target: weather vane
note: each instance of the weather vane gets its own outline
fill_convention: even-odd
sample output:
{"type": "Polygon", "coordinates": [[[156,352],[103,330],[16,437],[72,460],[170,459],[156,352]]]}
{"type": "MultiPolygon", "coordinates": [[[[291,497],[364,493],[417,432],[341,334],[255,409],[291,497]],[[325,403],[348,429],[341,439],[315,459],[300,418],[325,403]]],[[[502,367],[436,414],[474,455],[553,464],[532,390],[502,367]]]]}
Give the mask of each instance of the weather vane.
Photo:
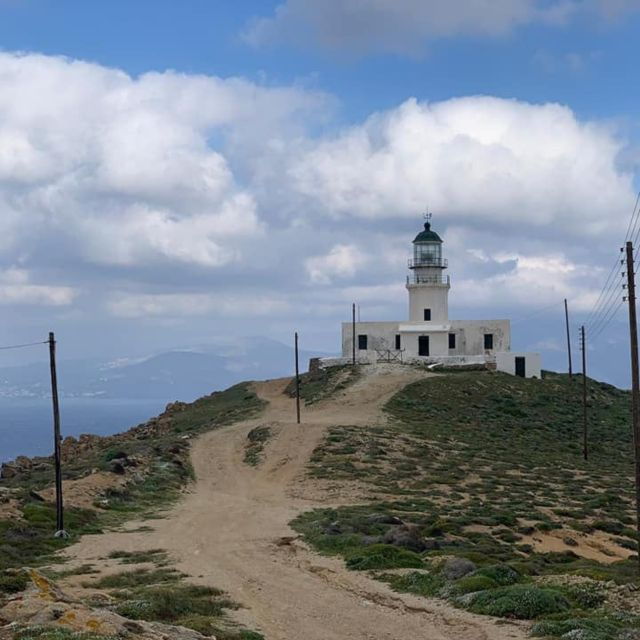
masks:
{"type": "Polygon", "coordinates": [[[430,211],[429,213],[428,206],[427,209],[425,213],[423,215],[424,219],[429,222],[432,220],[433,215],[430,211]]]}

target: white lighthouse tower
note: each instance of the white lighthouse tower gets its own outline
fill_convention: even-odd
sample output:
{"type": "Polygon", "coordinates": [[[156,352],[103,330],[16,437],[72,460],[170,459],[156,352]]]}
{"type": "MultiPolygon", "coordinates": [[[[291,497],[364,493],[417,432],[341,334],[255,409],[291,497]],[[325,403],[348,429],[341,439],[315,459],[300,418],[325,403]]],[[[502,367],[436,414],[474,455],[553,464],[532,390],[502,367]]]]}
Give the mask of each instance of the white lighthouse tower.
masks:
{"type": "Polygon", "coordinates": [[[401,321],[352,321],[342,325],[342,359],[335,359],[335,364],[351,362],[370,363],[383,361],[452,366],[482,365],[525,377],[541,377],[540,354],[511,352],[511,332],[509,319],[450,320],[448,302],[451,281],[445,273],[449,265],[442,255],[443,240],[431,227],[431,215],[427,214],[424,229],[413,239],[413,255],[409,262],[410,273],[406,282],[409,298],[409,318],[401,321]]]}
{"type": "Polygon", "coordinates": [[[442,240],[438,234],[431,230],[431,223],[427,221],[422,232],[417,235],[413,242],[413,258],[409,260],[409,267],[413,273],[407,278],[407,287],[409,294],[409,322],[431,322],[439,324],[446,324],[449,318],[448,313],[448,298],[450,286],[450,278],[444,275],[444,271],[448,266],[447,260],[442,257],[442,240]]]}

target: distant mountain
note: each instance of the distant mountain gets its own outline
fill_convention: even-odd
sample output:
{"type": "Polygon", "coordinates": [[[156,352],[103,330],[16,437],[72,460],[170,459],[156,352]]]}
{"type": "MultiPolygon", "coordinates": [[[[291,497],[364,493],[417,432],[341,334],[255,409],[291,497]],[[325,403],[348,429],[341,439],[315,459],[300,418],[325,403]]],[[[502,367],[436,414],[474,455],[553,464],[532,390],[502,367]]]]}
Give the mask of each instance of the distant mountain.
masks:
{"type": "MultiPolygon", "coordinates": [[[[293,347],[265,338],[248,338],[243,340],[188,346],[142,358],[130,359],[125,357],[110,361],[88,360],[63,361],[59,363],[59,380],[60,392],[63,397],[161,399],[191,401],[203,395],[245,380],[273,378],[292,374],[294,364],[293,347]]],[[[42,398],[49,394],[49,372],[46,363],[0,368],[0,398],[42,398]]],[[[306,370],[309,358],[330,354],[300,351],[301,371],[306,370]]]]}

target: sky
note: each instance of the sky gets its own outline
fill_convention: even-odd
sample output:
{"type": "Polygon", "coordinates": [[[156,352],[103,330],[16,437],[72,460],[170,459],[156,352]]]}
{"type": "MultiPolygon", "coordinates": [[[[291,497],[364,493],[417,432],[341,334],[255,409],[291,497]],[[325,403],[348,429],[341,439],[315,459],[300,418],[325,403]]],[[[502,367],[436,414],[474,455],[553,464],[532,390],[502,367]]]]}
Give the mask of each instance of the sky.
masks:
{"type": "MultiPolygon", "coordinates": [[[[587,324],[590,373],[624,386],[628,385],[628,333],[621,289],[616,285],[605,305],[597,302],[613,265],[613,281],[620,279],[618,257],[639,188],[640,124],[637,106],[640,90],[632,64],[639,59],[640,0],[392,0],[172,1],[0,0],[0,344],[30,342],[55,329],[62,357],[132,357],[224,337],[263,336],[288,342],[297,329],[306,349],[339,351],[339,326],[357,301],[362,320],[404,319],[407,315],[406,262],[426,209],[443,239],[451,277],[451,317],[513,319],[513,349],[542,351],[547,368],[566,369],[563,298],[569,298],[573,347],[577,347],[577,325],[587,324]]],[[[16,364],[33,355],[3,351],[2,363],[16,364]]]]}

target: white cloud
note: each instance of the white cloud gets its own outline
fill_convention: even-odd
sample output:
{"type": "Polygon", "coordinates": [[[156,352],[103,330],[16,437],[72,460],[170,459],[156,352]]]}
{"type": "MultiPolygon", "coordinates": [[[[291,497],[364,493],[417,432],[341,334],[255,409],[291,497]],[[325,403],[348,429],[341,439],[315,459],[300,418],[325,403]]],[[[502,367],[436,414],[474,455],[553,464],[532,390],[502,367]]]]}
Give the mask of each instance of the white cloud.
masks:
{"type": "Polygon", "coordinates": [[[65,306],[70,305],[78,293],[72,287],[33,284],[30,280],[30,275],[27,271],[16,268],[10,268],[4,271],[0,271],[0,304],[7,305],[65,306]]]}
{"type": "Polygon", "coordinates": [[[87,63],[38,55],[14,55],[0,52],[0,203],[2,243],[25,250],[39,241],[39,230],[56,236],[58,243],[90,263],[143,264],[161,261],[190,263],[209,267],[222,265],[238,257],[238,247],[246,238],[261,232],[255,196],[239,183],[221,148],[225,135],[248,150],[256,139],[266,143],[269,137],[295,131],[300,117],[326,104],[322,96],[294,88],[270,89],[243,80],[165,73],[149,73],[134,79],[118,70],[87,63]],[[218,149],[211,140],[219,138],[218,149]]]}
{"type": "Polygon", "coordinates": [[[494,38],[510,34],[520,27],[531,24],[564,25],[575,17],[584,14],[614,18],[640,8],[640,2],[635,0],[459,0],[451,3],[437,0],[287,0],[277,7],[273,16],[254,19],[244,33],[245,40],[256,46],[278,42],[284,42],[306,46],[319,46],[325,49],[355,53],[386,52],[415,55],[423,50],[426,43],[435,39],[468,35],[494,38]]]}
{"type": "Polygon", "coordinates": [[[334,278],[340,278],[353,277],[356,273],[358,269],[365,261],[365,257],[359,249],[354,245],[346,245],[338,244],[332,248],[330,252],[323,256],[312,257],[306,260],[305,266],[311,282],[317,284],[331,284],[334,278]]]}
{"type": "Polygon", "coordinates": [[[511,302],[527,308],[550,303],[559,295],[589,300],[600,284],[591,277],[605,245],[620,242],[633,201],[631,175],[619,167],[624,140],[608,127],[579,119],[569,108],[553,104],[538,105],[489,97],[469,97],[428,104],[411,100],[338,131],[323,109],[332,99],[297,88],[269,89],[243,80],[165,73],[134,77],[102,66],[43,56],[0,55],[0,266],[17,265],[29,277],[21,282],[0,281],[1,299],[73,306],[85,319],[105,312],[121,318],[172,317],[187,323],[227,317],[231,328],[256,316],[282,323],[295,311],[310,318],[339,316],[355,300],[367,306],[369,319],[381,309],[387,318],[405,316],[405,263],[426,202],[436,212],[435,227],[445,238],[453,279],[452,298],[472,307],[511,302]],[[506,291],[479,297],[478,291],[506,291]],[[589,262],[591,278],[582,277],[589,262]]]}
{"type": "Polygon", "coordinates": [[[564,298],[570,298],[572,307],[576,311],[582,312],[591,310],[596,302],[598,292],[593,286],[594,276],[601,276],[601,269],[585,264],[576,264],[563,255],[554,254],[546,255],[522,255],[515,253],[499,253],[491,258],[498,265],[502,266],[502,271],[490,277],[470,278],[454,281],[452,289],[457,304],[485,307],[515,305],[522,307],[540,307],[557,301],[559,309],[564,298]]]}
{"type": "Polygon", "coordinates": [[[624,144],[608,129],[595,123],[580,122],[569,108],[554,104],[535,105],[518,101],[478,96],[424,104],[411,99],[393,110],[370,117],[365,123],[346,130],[333,139],[323,140],[291,161],[288,172],[294,191],[317,204],[315,210],[339,218],[352,216],[371,219],[415,217],[428,201],[430,208],[450,223],[514,225],[531,229],[547,228],[554,235],[560,230],[575,235],[617,232],[624,224],[633,202],[632,175],[618,168],[618,156],[624,144]],[[612,211],[620,218],[611,221],[612,211]]]}

